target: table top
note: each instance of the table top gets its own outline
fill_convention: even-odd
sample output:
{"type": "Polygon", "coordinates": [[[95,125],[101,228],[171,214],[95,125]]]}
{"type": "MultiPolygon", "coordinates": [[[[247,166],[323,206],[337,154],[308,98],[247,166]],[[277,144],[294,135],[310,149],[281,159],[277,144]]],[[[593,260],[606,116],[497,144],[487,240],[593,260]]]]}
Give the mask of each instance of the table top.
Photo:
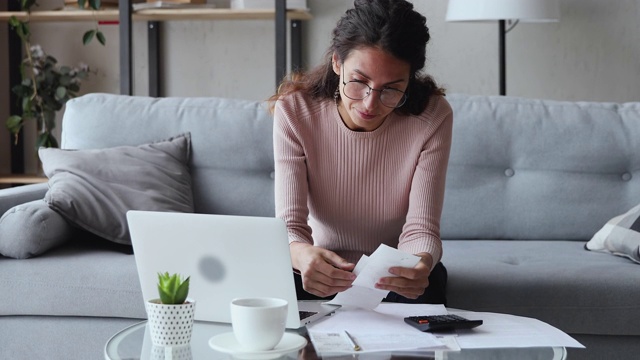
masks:
{"type": "MultiPolygon", "coordinates": [[[[205,359],[230,359],[231,355],[219,352],[211,348],[208,343],[213,336],[229,332],[231,328],[229,324],[213,323],[196,321],[194,324],[191,345],[184,347],[169,348],[165,349],[153,346],[145,320],[124,329],[116,334],[106,343],[104,351],[106,360],[114,360],[151,359],[155,360],[174,359],[194,360],[205,359]]],[[[376,360],[389,359],[421,358],[426,359],[488,359],[504,358],[525,360],[530,359],[538,359],[561,360],[566,359],[566,350],[561,347],[538,347],[534,348],[506,348],[484,349],[468,349],[460,351],[430,351],[391,353],[376,353],[360,354],[352,359],[370,357],[376,360]]],[[[312,344],[309,340],[305,348],[278,357],[296,359],[313,360],[322,359],[315,351],[312,344]]],[[[307,331],[303,328],[298,330],[287,330],[293,333],[298,333],[308,339],[307,331]]],[[[346,357],[343,355],[334,357],[324,357],[324,359],[338,359],[346,357]]],[[[261,360],[267,358],[262,356],[261,360]]]]}

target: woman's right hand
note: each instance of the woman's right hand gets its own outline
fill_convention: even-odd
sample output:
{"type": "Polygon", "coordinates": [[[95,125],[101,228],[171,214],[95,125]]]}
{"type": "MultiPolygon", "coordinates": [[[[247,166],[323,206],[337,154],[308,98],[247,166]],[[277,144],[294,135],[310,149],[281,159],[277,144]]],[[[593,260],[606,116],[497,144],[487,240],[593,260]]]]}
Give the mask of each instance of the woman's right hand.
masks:
{"type": "Polygon", "coordinates": [[[301,242],[292,242],[290,245],[292,264],[294,268],[300,271],[304,290],[317,296],[324,297],[330,296],[350,288],[352,283],[356,277],[352,272],[356,264],[351,263],[329,250],[301,242]]]}

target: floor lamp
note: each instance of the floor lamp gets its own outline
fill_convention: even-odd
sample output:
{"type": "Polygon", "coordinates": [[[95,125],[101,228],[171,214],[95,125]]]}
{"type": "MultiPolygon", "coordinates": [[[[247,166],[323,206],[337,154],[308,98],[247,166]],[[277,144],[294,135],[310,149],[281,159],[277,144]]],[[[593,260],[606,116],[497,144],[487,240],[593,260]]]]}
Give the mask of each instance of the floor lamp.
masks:
{"type": "Polygon", "coordinates": [[[506,33],[515,27],[520,21],[525,22],[555,22],[559,20],[559,6],[557,0],[449,0],[446,17],[446,21],[472,21],[476,22],[493,21],[498,21],[499,25],[499,63],[500,85],[500,95],[506,95],[506,46],[505,37],[506,33]],[[509,27],[506,27],[508,21],[509,27]]]}

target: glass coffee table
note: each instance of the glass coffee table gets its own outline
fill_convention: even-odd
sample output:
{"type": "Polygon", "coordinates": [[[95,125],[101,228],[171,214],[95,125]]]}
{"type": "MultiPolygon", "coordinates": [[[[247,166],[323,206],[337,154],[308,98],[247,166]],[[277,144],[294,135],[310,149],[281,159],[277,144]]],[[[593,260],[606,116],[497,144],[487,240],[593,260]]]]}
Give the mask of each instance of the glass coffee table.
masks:
{"type": "MultiPolygon", "coordinates": [[[[219,352],[209,346],[209,341],[213,336],[231,331],[231,326],[227,324],[203,322],[195,321],[190,345],[185,347],[167,348],[153,346],[146,326],[147,322],[143,321],[126,328],[114,335],[105,345],[104,353],[107,360],[132,360],[136,359],[163,360],[196,360],[229,359],[234,357],[230,354],[219,352]]],[[[470,349],[459,351],[434,351],[379,353],[366,353],[355,355],[346,355],[326,357],[321,357],[317,355],[311,342],[309,340],[306,346],[300,350],[285,354],[279,354],[272,356],[251,357],[243,356],[237,358],[260,360],[276,358],[313,360],[320,359],[371,359],[375,360],[392,359],[480,359],[484,359],[557,360],[566,359],[566,350],[562,347],[510,348],[478,349],[470,349]]],[[[308,339],[305,328],[291,331],[296,332],[308,339]]]]}

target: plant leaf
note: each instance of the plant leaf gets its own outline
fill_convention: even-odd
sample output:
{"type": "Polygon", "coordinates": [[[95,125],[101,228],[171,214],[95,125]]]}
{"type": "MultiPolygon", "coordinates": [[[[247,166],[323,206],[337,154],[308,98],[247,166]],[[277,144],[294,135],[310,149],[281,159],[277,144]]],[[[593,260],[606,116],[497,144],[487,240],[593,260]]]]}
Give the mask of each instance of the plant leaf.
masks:
{"type": "Polygon", "coordinates": [[[83,34],[83,45],[86,45],[91,42],[96,32],[96,30],[89,30],[83,34]]]}
{"type": "Polygon", "coordinates": [[[30,34],[30,31],[27,22],[23,22],[19,20],[14,16],[12,16],[9,20],[9,24],[11,28],[12,28],[23,42],[28,42],[28,38],[30,34]]]}
{"type": "Polygon", "coordinates": [[[63,100],[67,95],[67,91],[65,87],[63,86],[58,86],[55,92],[55,98],[59,101],[63,100]]]}
{"type": "Polygon", "coordinates": [[[178,288],[176,292],[175,301],[178,304],[183,304],[186,300],[188,296],[189,288],[189,283],[190,277],[186,277],[188,278],[182,282],[178,288]]]}
{"type": "Polygon", "coordinates": [[[30,35],[30,30],[28,24],[25,22],[21,22],[20,29],[21,34],[21,38],[24,42],[30,35]]]}
{"type": "Polygon", "coordinates": [[[51,133],[52,132],[42,132],[38,137],[36,144],[36,150],[40,148],[41,147],[57,147],[57,142],[55,138],[51,133]]]}
{"type": "Polygon", "coordinates": [[[98,30],[96,33],[96,36],[99,42],[104,46],[106,45],[106,39],[104,35],[101,31],[98,30]]]}
{"type": "Polygon", "coordinates": [[[171,304],[172,300],[170,294],[167,293],[162,287],[158,286],[158,290],[161,303],[166,304],[171,304]]]}
{"type": "Polygon", "coordinates": [[[20,26],[21,22],[21,21],[16,18],[15,16],[11,16],[9,20],[9,24],[12,28],[16,28],[20,26]]]}
{"type": "Polygon", "coordinates": [[[160,299],[163,304],[180,304],[184,303],[187,297],[189,289],[189,276],[184,282],[179,274],[168,275],[170,274],[166,272],[163,274],[158,272],[158,291],[160,299]]]}
{"type": "Polygon", "coordinates": [[[97,10],[101,7],[101,0],[89,0],[89,3],[92,9],[97,10]]]}
{"type": "Polygon", "coordinates": [[[68,86],[71,82],[71,76],[67,75],[61,75],[59,79],[60,85],[64,86],[68,86]]]}
{"type": "Polygon", "coordinates": [[[57,148],[59,147],[59,144],[56,138],[52,135],[50,135],[50,146],[48,147],[57,148]]]}
{"type": "Polygon", "coordinates": [[[177,274],[173,274],[169,280],[167,286],[167,291],[169,291],[170,292],[172,296],[172,300],[175,300],[175,294],[178,287],[179,281],[178,276],[177,274]]]}
{"type": "Polygon", "coordinates": [[[23,97],[22,102],[23,116],[28,115],[26,116],[30,116],[32,112],[32,104],[30,96],[26,96],[28,97],[23,97]]]}
{"type": "Polygon", "coordinates": [[[80,9],[84,9],[85,8],[86,0],[78,0],[77,2],[80,9]]]}
{"type": "Polygon", "coordinates": [[[36,4],[37,0],[23,0],[22,3],[23,9],[26,10],[30,10],[31,7],[36,4]]]}
{"type": "Polygon", "coordinates": [[[23,124],[23,120],[21,116],[17,115],[13,115],[8,118],[6,125],[7,129],[14,135],[18,134],[21,129],[23,124]]]}

